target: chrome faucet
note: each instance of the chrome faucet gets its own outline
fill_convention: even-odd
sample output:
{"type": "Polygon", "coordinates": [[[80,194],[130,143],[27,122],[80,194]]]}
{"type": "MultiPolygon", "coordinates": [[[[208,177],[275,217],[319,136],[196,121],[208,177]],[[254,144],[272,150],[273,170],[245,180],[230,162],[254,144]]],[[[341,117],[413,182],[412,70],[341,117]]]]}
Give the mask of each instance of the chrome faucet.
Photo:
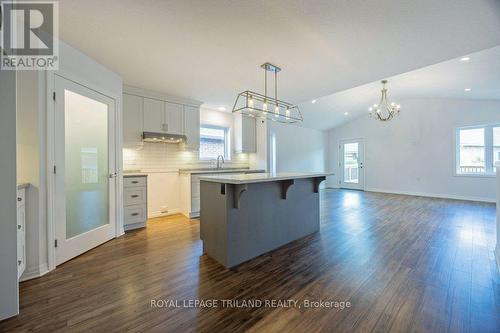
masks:
{"type": "Polygon", "coordinates": [[[221,168],[223,163],[224,163],[224,157],[222,155],[218,155],[217,160],[217,169],[220,169],[221,168]],[[223,162],[221,163],[220,164],[220,159],[223,162]]]}

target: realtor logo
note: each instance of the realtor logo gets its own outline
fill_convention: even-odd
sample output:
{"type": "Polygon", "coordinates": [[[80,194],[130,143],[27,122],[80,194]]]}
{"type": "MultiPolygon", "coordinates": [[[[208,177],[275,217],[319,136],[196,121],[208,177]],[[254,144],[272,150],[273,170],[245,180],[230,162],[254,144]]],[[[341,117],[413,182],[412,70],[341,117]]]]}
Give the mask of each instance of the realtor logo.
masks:
{"type": "Polygon", "coordinates": [[[1,1],[1,22],[0,29],[1,64],[0,68],[3,70],[39,70],[41,69],[58,70],[58,54],[59,50],[58,35],[58,3],[55,1],[1,1]]]}

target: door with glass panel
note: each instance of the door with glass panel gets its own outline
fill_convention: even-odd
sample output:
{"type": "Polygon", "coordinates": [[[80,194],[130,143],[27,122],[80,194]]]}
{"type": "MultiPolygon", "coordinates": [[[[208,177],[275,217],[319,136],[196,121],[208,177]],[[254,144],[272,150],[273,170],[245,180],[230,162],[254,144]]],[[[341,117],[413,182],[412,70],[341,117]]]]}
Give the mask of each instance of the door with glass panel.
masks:
{"type": "Polygon", "coordinates": [[[344,188],[364,190],[364,143],[362,139],[356,139],[354,140],[345,140],[341,141],[339,149],[340,151],[340,181],[340,187],[344,188]]]}
{"type": "Polygon", "coordinates": [[[55,155],[55,205],[56,265],[60,264],[93,248],[115,237],[115,186],[116,178],[114,153],[115,115],[115,107],[114,100],[91,89],[56,75],[54,84],[56,96],[55,107],[55,133],[54,137],[55,155]]]}

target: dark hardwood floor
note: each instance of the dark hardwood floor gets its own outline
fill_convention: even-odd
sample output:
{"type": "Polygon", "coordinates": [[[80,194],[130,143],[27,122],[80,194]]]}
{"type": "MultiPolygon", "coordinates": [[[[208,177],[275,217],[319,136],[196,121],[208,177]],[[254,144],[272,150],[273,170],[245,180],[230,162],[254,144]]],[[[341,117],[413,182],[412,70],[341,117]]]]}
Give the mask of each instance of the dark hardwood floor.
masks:
{"type": "Polygon", "coordinates": [[[239,331],[268,332],[500,332],[500,279],[493,253],[495,242],[495,205],[491,204],[342,190],[322,191],[321,231],[230,270],[225,269],[202,253],[198,221],[178,216],[150,220],[148,228],[128,233],[62,265],[43,277],[22,283],[20,291],[21,312],[19,316],[0,322],[0,331],[33,331],[118,332],[127,331],[188,332],[192,331],[221,332],[239,331]],[[346,309],[290,307],[195,308],[151,307],[151,299],[192,300],[267,299],[305,301],[349,301],[352,305],[346,309]]]}

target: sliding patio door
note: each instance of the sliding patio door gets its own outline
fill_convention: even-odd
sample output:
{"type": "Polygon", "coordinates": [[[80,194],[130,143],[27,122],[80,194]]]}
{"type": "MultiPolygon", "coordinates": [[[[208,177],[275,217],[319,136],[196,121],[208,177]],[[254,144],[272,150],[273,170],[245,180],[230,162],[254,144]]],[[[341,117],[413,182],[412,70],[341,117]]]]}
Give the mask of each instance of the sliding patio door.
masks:
{"type": "Polygon", "coordinates": [[[93,248],[115,237],[116,220],[115,215],[115,189],[116,175],[114,144],[115,130],[115,103],[113,99],[77,83],[56,75],[55,80],[55,164],[54,168],[55,178],[55,228],[56,266],[93,248]]]}

